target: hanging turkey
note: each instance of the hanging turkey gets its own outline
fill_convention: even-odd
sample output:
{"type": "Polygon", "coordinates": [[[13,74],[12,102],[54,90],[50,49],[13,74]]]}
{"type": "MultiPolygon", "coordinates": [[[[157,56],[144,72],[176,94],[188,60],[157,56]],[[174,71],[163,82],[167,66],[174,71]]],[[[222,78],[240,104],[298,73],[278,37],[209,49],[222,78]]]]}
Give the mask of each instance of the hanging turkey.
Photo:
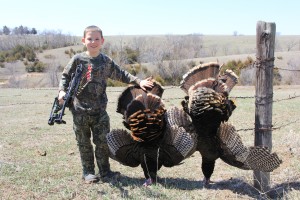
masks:
{"type": "Polygon", "coordinates": [[[236,106],[233,101],[229,98],[229,94],[232,89],[238,82],[238,78],[232,70],[226,70],[224,74],[220,76],[220,67],[218,63],[207,63],[195,67],[185,74],[180,84],[181,88],[187,95],[182,103],[184,111],[189,114],[195,127],[198,137],[197,149],[200,153],[202,157],[202,171],[204,175],[204,183],[209,185],[211,176],[214,170],[216,160],[220,158],[225,162],[232,166],[247,170],[256,170],[270,172],[277,168],[281,162],[276,153],[271,153],[267,147],[246,147],[232,124],[227,122],[236,106]]]}
{"type": "Polygon", "coordinates": [[[129,131],[122,129],[113,129],[107,136],[108,145],[112,155],[112,158],[127,166],[134,167],[141,165],[146,179],[144,186],[148,186],[157,181],[157,171],[163,166],[168,167],[172,167],[179,164],[186,158],[196,151],[197,138],[190,118],[183,110],[176,107],[171,107],[167,111],[162,100],[163,89],[158,83],[154,82],[154,87],[149,91],[143,91],[139,86],[130,86],[123,91],[118,100],[117,112],[123,114],[123,124],[129,131]]]}

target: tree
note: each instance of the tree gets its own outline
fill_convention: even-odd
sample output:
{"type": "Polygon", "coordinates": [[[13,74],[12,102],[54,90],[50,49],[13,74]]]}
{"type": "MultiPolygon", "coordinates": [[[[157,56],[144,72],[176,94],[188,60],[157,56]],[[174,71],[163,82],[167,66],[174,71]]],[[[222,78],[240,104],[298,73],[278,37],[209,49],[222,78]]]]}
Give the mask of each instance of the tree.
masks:
{"type": "Polygon", "coordinates": [[[7,26],[3,26],[3,34],[8,35],[9,35],[11,31],[10,30],[7,26]]]}
{"type": "Polygon", "coordinates": [[[37,34],[37,30],[34,28],[32,28],[30,32],[30,34],[37,34]]]}
{"type": "Polygon", "coordinates": [[[293,40],[289,41],[286,45],[287,47],[287,51],[291,51],[293,48],[297,46],[297,42],[293,40]]]}

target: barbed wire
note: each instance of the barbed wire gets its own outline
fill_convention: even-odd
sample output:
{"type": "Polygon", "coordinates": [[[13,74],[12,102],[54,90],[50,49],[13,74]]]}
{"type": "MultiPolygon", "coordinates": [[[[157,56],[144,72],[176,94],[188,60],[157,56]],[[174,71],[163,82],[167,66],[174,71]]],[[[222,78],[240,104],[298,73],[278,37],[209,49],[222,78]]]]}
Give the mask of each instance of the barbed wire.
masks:
{"type": "MultiPolygon", "coordinates": [[[[52,102],[23,102],[21,103],[13,103],[2,105],[0,105],[0,107],[10,106],[23,105],[43,105],[48,104],[46,105],[51,105],[54,103],[52,102]]],[[[298,119],[291,121],[287,121],[283,124],[279,126],[275,126],[270,129],[270,130],[275,131],[290,125],[295,123],[299,123],[300,119],[298,119]]],[[[295,95],[291,96],[290,95],[286,98],[274,100],[273,102],[279,102],[281,101],[294,99],[300,97],[300,95],[294,94],[295,95]]],[[[246,99],[255,98],[255,96],[234,96],[230,98],[242,99],[246,99]]],[[[183,100],[183,97],[175,97],[171,98],[163,98],[164,101],[173,100],[183,100]]],[[[253,131],[256,129],[254,128],[241,128],[243,129],[239,129],[235,130],[238,132],[245,131],[253,131]]],[[[14,97],[18,96],[22,96],[19,94],[15,94],[17,95],[5,96],[0,96],[1,97],[10,97],[12,96],[14,97]]],[[[115,92],[124,92],[122,91],[117,90],[113,90],[111,91],[107,91],[108,93],[115,92]]],[[[109,101],[108,104],[113,104],[118,103],[115,101],[109,101]]],[[[178,86],[171,86],[167,88],[165,89],[171,89],[176,87],[178,86]]],[[[55,90],[53,89],[36,89],[39,90],[55,90]]]]}
{"type": "MultiPolygon", "coordinates": [[[[23,102],[21,103],[12,103],[4,105],[0,105],[1,106],[5,106],[22,105],[39,104],[51,104],[54,102],[46,102],[48,103],[42,102],[23,102]]],[[[286,98],[274,100],[271,102],[278,102],[286,100],[290,100],[292,99],[299,98],[300,96],[300,95],[293,94],[295,95],[291,96],[290,95],[286,98]]],[[[253,96],[233,96],[230,98],[237,99],[253,99],[257,97],[253,96]]],[[[182,100],[185,98],[183,97],[172,97],[170,98],[161,98],[165,101],[172,100],[182,100]]],[[[19,95],[4,96],[0,96],[1,97],[9,97],[22,96],[18,94],[19,95]]],[[[108,93],[115,92],[124,92],[122,91],[108,91],[108,93]]],[[[118,103],[115,101],[110,101],[107,103],[118,103]]]]}
{"type": "Polygon", "coordinates": [[[278,102],[286,100],[288,100],[300,97],[300,95],[298,95],[294,94],[294,96],[290,96],[287,98],[285,98],[272,101],[274,102],[278,102]]]}
{"type": "MultiPolygon", "coordinates": [[[[300,121],[300,118],[292,121],[290,121],[286,122],[279,126],[275,126],[270,129],[271,131],[275,131],[288,126],[292,124],[297,123],[300,121]]],[[[235,130],[238,132],[243,131],[253,131],[256,129],[254,128],[241,128],[243,129],[239,129],[235,130]]],[[[276,123],[277,122],[273,123],[276,124],[276,123]]]]}
{"type": "Polygon", "coordinates": [[[300,70],[292,69],[288,69],[284,68],[274,67],[274,69],[282,70],[287,71],[293,71],[300,72],[300,70]]]}

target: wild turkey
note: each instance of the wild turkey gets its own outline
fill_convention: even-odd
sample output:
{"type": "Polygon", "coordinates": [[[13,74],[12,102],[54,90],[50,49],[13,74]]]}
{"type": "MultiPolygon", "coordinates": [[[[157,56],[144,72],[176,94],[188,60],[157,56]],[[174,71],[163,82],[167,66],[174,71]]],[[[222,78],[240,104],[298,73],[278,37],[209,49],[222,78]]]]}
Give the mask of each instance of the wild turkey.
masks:
{"type": "Polygon", "coordinates": [[[183,108],[190,116],[195,127],[198,137],[197,149],[200,153],[202,157],[202,171],[205,177],[204,180],[207,185],[210,181],[210,178],[214,170],[215,161],[219,158],[230,165],[247,170],[256,170],[268,172],[272,171],[278,167],[281,162],[276,153],[271,154],[268,148],[264,147],[245,147],[240,137],[232,124],[227,122],[233,111],[236,107],[233,101],[229,99],[229,93],[236,84],[239,79],[232,70],[226,70],[224,74],[220,76],[220,67],[218,63],[207,63],[193,68],[183,76],[180,87],[185,91],[187,95],[182,103],[183,108]]]}
{"type": "Polygon", "coordinates": [[[144,91],[137,86],[130,86],[123,91],[118,100],[117,112],[121,113],[124,119],[123,123],[126,128],[130,130],[129,134],[127,130],[121,129],[113,129],[107,136],[107,140],[110,151],[112,155],[112,158],[127,166],[134,167],[141,165],[146,181],[143,185],[146,186],[156,182],[157,172],[162,166],[168,167],[172,167],[181,163],[186,158],[196,151],[197,139],[190,117],[182,110],[176,107],[172,107],[166,111],[162,98],[163,90],[159,84],[154,81],[154,87],[149,91],[144,91]]]}

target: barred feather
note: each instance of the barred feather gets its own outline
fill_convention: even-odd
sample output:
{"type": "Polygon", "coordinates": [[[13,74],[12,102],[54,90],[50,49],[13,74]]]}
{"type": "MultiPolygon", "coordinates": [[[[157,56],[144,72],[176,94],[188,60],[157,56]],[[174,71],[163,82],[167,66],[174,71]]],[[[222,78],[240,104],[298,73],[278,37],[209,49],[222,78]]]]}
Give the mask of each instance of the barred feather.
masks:
{"type": "Polygon", "coordinates": [[[108,133],[106,137],[108,146],[110,150],[110,151],[115,157],[116,153],[120,147],[131,144],[134,142],[130,136],[130,135],[126,130],[120,129],[114,129],[108,133]]]}
{"type": "Polygon", "coordinates": [[[269,149],[266,147],[256,146],[247,148],[243,143],[240,137],[237,133],[235,129],[231,124],[227,123],[221,123],[218,134],[220,142],[220,147],[222,151],[221,159],[231,165],[238,167],[242,169],[251,170],[257,170],[266,172],[270,172],[279,167],[282,162],[279,158],[275,152],[271,154],[269,149]]]}
{"type": "Polygon", "coordinates": [[[235,158],[234,159],[240,162],[244,163],[249,155],[250,153],[249,149],[245,146],[244,146],[240,136],[236,133],[235,127],[228,123],[222,123],[220,126],[218,136],[219,136],[221,149],[225,152],[226,152],[224,156],[226,156],[226,154],[231,155],[235,158]]]}
{"type": "Polygon", "coordinates": [[[186,130],[182,127],[178,127],[176,131],[174,131],[175,138],[172,144],[181,154],[185,159],[187,157],[195,152],[196,144],[197,144],[194,136],[193,138],[190,133],[186,132],[186,130]]]}
{"type": "Polygon", "coordinates": [[[170,107],[172,108],[168,109],[165,116],[167,125],[165,126],[167,127],[165,132],[164,139],[165,143],[172,145],[179,151],[184,158],[188,157],[194,153],[196,149],[197,143],[197,136],[195,130],[193,126],[190,118],[183,110],[176,107],[170,107]]]}
{"type": "Polygon", "coordinates": [[[246,161],[245,160],[245,165],[249,168],[247,169],[256,170],[267,172],[271,172],[278,167],[282,162],[276,153],[272,153],[271,155],[269,148],[265,147],[257,146],[253,147],[250,147],[250,153],[246,161]]]}

